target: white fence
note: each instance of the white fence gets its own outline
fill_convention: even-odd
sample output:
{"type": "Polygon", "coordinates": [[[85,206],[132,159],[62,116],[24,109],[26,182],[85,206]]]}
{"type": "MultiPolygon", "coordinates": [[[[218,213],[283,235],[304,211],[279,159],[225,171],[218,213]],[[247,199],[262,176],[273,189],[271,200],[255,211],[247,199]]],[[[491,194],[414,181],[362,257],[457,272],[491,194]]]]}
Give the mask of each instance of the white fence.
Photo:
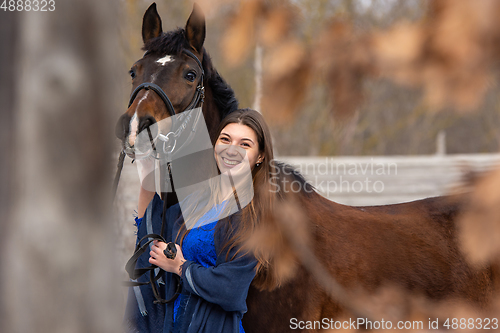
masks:
{"type": "Polygon", "coordinates": [[[420,156],[340,157],[279,157],[278,160],[286,162],[292,165],[303,174],[306,179],[317,188],[318,192],[329,199],[339,203],[351,205],[379,205],[404,202],[429,197],[447,194],[462,182],[467,172],[482,172],[490,170],[500,165],[500,154],[473,154],[471,155],[438,155],[420,156]]]}

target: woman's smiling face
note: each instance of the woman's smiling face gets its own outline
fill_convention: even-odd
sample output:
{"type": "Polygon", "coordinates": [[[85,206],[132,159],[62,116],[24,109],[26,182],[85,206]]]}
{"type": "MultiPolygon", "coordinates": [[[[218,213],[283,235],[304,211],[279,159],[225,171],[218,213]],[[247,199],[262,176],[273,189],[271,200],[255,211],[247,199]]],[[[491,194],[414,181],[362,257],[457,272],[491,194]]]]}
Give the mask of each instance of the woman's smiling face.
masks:
{"type": "Polygon", "coordinates": [[[245,125],[237,123],[231,123],[223,128],[216,142],[214,153],[217,164],[221,173],[223,173],[233,168],[247,158],[250,168],[253,169],[256,163],[261,163],[262,161],[256,134],[251,128],[245,125]]]}

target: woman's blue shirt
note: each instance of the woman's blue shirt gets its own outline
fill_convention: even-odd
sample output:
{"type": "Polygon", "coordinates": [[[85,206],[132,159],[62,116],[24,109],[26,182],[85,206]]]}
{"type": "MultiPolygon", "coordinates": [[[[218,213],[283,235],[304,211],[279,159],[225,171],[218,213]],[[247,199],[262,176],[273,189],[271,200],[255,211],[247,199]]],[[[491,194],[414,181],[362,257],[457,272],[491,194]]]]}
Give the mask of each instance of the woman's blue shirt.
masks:
{"type": "MultiPolygon", "coordinates": [[[[149,285],[131,288],[128,301],[128,313],[126,322],[130,332],[233,332],[244,333],[241,323],[241,319],[246,309],[246,297],[250,283],[255,274],[254,270],[256,262],[252,256],[246,255],[226,263],[226,253],[217,255],[217,251],[223,240],[215,232],[218,221],[209,223],[198,227],[209,214],[207,214],[187,233],[182,243],[182,249],[184,257],[187,261],[183,268],[183,273],[181,277],[182,292],[173,304],[153,304],[154,298],[149,285]]],[[[150,232],[152,227],[154,232],[161,229],[161,210],[158,218],[155,213],[161,208],[162,202],[156,195],[152,202],[148,207],[152,213],[145,212],[145,220],[135,219],[138,227],[138,239],[150,232]],[[149,216],[149,226],[147,221],[149,216]]],[[[167,215],[169,219],[167,240],[176,238],[182,219],[178,205],[169,208],[167,215]]],[[[160,281],[160,291],[166,294],[165,298],[169,298],[173,290],[173,274],[167,272],[164,277],[166,281],[160,281]]],[[[144,267],[146,257],[138,261],[137,267],[144,267]]],[[[142,276],[139,280],[147,281],[149,277],[142,276]]]]}

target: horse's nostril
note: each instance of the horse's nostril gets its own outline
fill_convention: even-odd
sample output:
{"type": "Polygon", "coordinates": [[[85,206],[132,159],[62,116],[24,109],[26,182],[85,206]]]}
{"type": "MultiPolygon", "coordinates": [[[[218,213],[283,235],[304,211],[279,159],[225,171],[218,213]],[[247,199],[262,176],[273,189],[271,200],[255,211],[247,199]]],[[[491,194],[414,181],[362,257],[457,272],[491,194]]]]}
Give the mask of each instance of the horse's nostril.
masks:
{"type": "Polygon", "coordinates": [[[123,141],[127,136],[128,134],[129,128],[128,124],[129,125],[131,117],[126,114],[123,114],[119,119],[116,125],[115,129],[115,133],[116,137],[123,141]]]}
{"type": "Polygon", "coordinates": [[[152,138],[155,138],[157,135],[158,131],[157,126],[151,126],[156,123],[156,121],[154,117],[150,116],[148,116],[141,118],[139,121],[139,129],[138,131],[139,133],[145,130],[149,127],[150,127],[152,138]]]}

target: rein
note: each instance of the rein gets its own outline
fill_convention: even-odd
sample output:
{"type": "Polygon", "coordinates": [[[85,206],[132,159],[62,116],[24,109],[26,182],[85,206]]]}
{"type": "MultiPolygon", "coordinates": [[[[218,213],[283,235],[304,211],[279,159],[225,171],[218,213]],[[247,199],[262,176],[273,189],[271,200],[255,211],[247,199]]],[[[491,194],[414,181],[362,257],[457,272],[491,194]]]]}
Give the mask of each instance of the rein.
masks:
{"type": "MultiPolygon", "coordinates": [[[[201,78],[192,100],[185,110],[177,115],[171,101],[161,87],[151,82],[145,82],[136,87],[132,93],[129,102],[128,107],[130,107],[141,90],[152,90],[161,98],[172,118],[172,128],[176,131],[171,131],[165,135],[158,133],[158,139],[162,146],[160,149],[154,144],[151,132],[148,127],[148,132],[153,149],[152,157],[160,160],[180,150],[191,141],[194,134],[199,117],[199,113],[195,116],[194,123],[187,139],[179,146],[177,146],[177,140],[187,127],[192,117],[192,113],[185,114],[184,111],[193,109],[199,104],[202,108],[205,96],[203,83],[204,77],[204,72],[202,64],[198,58],[190,50],[183,50],[182,52],[196,61],[201,70],[201,78]],[[177,125],[178,121],[182,124],[177,125]]],[[[167,196],[162,194],[163,203],[162,222],[160,234],[146,234],[137,244],[134,253],[127,263],[125,268],[131,280],[135,280],[149,271],[150,273],[150,282],[144,282],[128,281],[125,285],[132,286],[137,286],[151,284],[155,299],[154,304],[160,303],[164,304],[174,301],[180,293],[182,288],[180,282],[180,277],[174,274],[177,284],[176,290],[173,296],[167,300],[162,298],[158,289],[157,282],[163,274],[161,268],[155,276],[154,270],[159,267],[153,265],[142,268],[135,268],[137,261],[141,255],[149,249],[149,245],[155,240],[159,240],[163,242],[168,243],[163,237],[166,224],[167,196]]],[[[113,186],[113,202],[115,198],[118,184],[126,153],[122,150],[120,154],[113,186]]],[[[172,191],[174,190],[172,178],[170,161],[168,161],[166,171],[169,178],[172,191]]]]}

